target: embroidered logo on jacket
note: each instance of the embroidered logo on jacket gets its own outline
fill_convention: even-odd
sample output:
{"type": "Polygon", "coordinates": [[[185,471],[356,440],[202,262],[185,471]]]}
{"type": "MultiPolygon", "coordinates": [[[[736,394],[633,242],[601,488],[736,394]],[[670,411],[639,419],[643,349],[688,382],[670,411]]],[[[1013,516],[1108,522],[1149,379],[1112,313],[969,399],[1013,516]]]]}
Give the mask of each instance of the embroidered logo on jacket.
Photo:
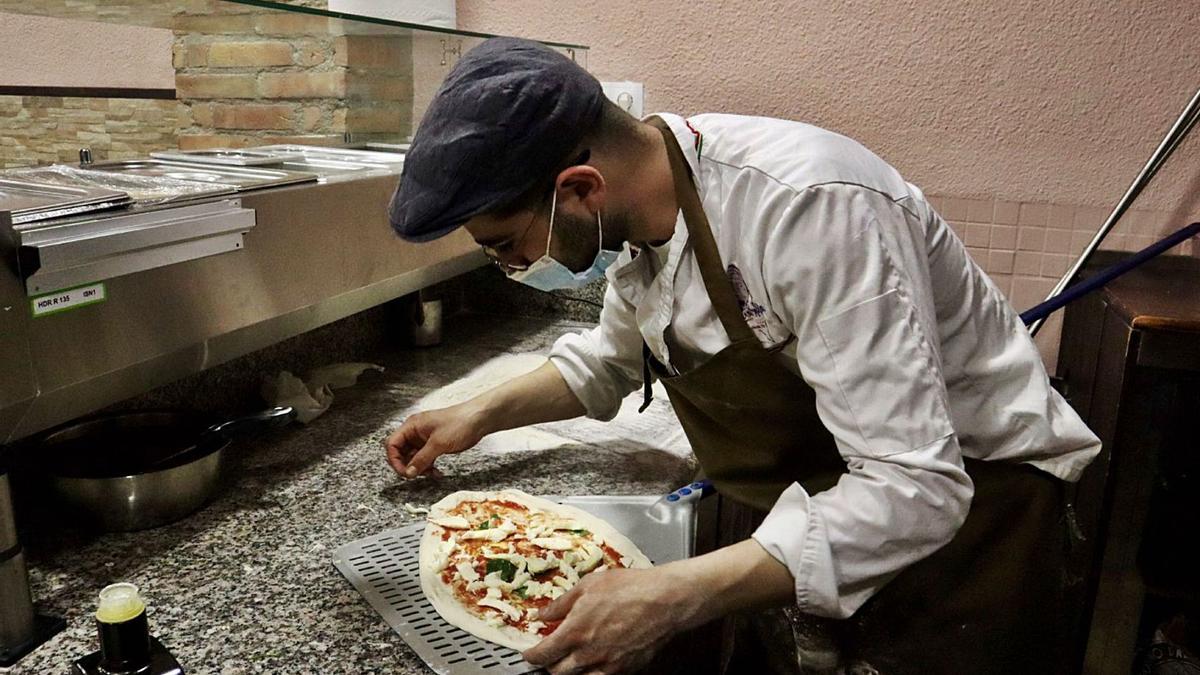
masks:
{"type": "Polygon", "coordinates": [[[743,318],[760,339],[764,341],[770,341],[771,337],[767,321],[767,312],[766,308],[754,300],[739,268],[732,264],[727,267],[727,275],[733,285],[743,318]]]}

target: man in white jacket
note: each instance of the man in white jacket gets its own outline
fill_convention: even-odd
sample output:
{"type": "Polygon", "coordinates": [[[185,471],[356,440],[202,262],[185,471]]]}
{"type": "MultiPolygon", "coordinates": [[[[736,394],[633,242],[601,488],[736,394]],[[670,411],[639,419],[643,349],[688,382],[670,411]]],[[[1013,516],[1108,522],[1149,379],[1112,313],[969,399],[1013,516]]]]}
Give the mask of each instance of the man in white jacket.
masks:
{"type": "MultiPolygon", "coordinates": [[[[848,138],[797,122],[727,115],[658,115],[639,122],[605,101],[594,78],[559,54],[531,42],[495,38],[465,56],[445,81],[416,135],[391,211],[393,227],[405,239],[423,242],[464,226],[511,278],[545,290],[579,286],[605,275],[609,282],[598,327],[559,339],[545,366],[456,407],[413,415],[388,440],[388,461],[401,476],[418,477],[442,454],[470,449],[488,432],[583,415],[610,420],[624,396],[661,379],[701,465],[723,496],[722,549],[648,571],[617,571],[589,577],[541,615],[563,623],[525,658],[554,672],[622,672],[642,666],[669,636],[736,612],[790,605],[795,612],[836,619],[844,655],[886,673],[1061,672],[1063,521],[1062,481],[1075,481],[1099,448],[1099,441],[1050,385],[1037,351],[1016,313],[917,189],[879,158],[848,138]]],[[[732,624],[727,672],[800,669],[793,650],[752,621],[732,624]]]]}

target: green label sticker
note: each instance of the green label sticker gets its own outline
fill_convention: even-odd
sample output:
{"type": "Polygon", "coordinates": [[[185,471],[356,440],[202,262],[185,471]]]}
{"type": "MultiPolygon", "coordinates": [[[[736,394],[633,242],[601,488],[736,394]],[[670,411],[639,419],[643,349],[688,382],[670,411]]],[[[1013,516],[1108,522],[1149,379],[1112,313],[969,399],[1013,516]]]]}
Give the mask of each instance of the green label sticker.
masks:
{"type": "Polygon", "coordinates": [[[33,317],[41,317],[101,302],[106,299],[106,290],[103,283],[93,283],[38,296],[31,298],[31,308],[33,317]]]}

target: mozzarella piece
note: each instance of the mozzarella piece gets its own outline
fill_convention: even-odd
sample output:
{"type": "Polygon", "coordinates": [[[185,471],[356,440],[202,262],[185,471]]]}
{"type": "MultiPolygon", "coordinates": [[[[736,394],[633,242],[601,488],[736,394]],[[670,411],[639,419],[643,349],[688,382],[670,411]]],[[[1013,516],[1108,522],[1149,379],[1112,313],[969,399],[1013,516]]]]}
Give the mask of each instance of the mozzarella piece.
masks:
{"type": "Polygon", "coordinates": [[[513,588],[512,584],[503,580],[500,572],[493,572],[486,575],[483,581],[484,585],[489,588],[497,588],[504,591],[509,591],[513,588]]]}
{"type": "Polygon", "coordinates": [[[552,550],[567,551],[574,547],[573,543],[568,539],[560,537],[539,537],[530,540],[532,544],[540,548],[552,550]]]}
{"type": "Polygon", "coordinates": [[[497,628],[504,627],[506,624],[499,614],[489,612],[485,620],[488,625],[497,628]]]}
{"type": "Polygon", "coordinates": [[[470,582],[479,580],[479,574],[469,562],[461,562],[456,565],[457,572],[465,581],[470,582]]]}
{"type": "Polygon", "coordinates": [[[449,529],[469,529],[470,525],[468,521],[461,516],[452,515],[427,519],[434,524],[449,529]]]}
{"type": "Polygon", "coordinates": [[[546,625],[539,621],[533,621],[528,624],[525,631],[532,634],[536,634],[546,625]]]}
{"type": "Polygon", "coordinates": [[[464,532],[460,535],[460,539],[465,540],[482,540],[498,542],[506,538],[512,532],[496,528],[484,530],[471,530],[464,532]]]}
{"type": "Polygon", "coordinates": [[[552,561],[546,559],[533,557],[526,558],[528,571],[533,574],[538,574],[557,565],[557,561],[552,562],[552,561]]]}
{"type": "Polygon", "coordinates": [[[486,592],[486,597],[498,599],[501,598],[501,591],[497,588],[488,588],[486,592]]]}
{"type": "Polygon", "coordinates": [[[560,576],[557,576],[553,578],[552,582],[557,586],[564,590],[569,590],[574,584],[564,577],[560,576]]]}
{"type": "Polygon", "coordinates": [[[539,611],[537,607],[531,607],[527,608],[525,618],[528,620],[532,621],[537,619],[539,615],[539,611]]]}
{"type": "Polygon", "coordinates": [[[525,593],[526,597],[533,598],[548,597],[554,586],[551,582],[544,582],[530,581],[525,584],[526,589],[525,593]]]}
{"type": "Polygon", "coordinates": [[[486,597],[477,601],[477,605],[496,609],[504,613],[511,621],[518,621],[521,617],[521,612],[510,604],[502,600],[490,597],[486,597]]]}
{"type": "Polygon", "coordinates": [[[443,541],[439,543],[434,560],[436,570],[442,570],[446,568],[449,562],[451,553],[452,553],[456,544],[452,541],[443,541]]]}
{"type": "Polygon", "coordinates": [[[466,589],[469,593],[474,593],[485,588],[486,588],[486,584],[481,580],[476,580],[478,581],[473,581],[467,584],[466,589]]]}
{"type": "Polygon", "coordinates": [[[587,553],[586,557],[581,560],[574,565],[575,571],[580,574],[586,573],[594,569],[601,561],[603,557],[603,552],[599,547],[585,542],[583,547],[587,553]]]}
{"type": "Polygon", "coordinates": [[[571,586],[575,585],[579,580],[579,576],[573,567],[565,559],[560,561],[559,568],[569,582],[571,586]]]}

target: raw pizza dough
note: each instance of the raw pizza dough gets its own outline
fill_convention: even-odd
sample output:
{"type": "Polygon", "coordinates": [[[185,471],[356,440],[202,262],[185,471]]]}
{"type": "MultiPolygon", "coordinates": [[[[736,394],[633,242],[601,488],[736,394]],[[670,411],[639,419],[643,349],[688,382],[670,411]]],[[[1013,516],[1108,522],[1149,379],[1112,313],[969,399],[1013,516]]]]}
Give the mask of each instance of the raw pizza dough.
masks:
{"type": "Polygon", "coordinates": [[[577,508],[552,502],[512,489],[492,492],[458,491],[432,505],[420,546],[419,566],[422,591],[445,621],[485,640],[522,651],[538,643],[552,628],[537,620],[537,611],[570,589],[580,577],[608,568],[650,568],[651,563],[634,544],[602,519],[577,508]]]}

